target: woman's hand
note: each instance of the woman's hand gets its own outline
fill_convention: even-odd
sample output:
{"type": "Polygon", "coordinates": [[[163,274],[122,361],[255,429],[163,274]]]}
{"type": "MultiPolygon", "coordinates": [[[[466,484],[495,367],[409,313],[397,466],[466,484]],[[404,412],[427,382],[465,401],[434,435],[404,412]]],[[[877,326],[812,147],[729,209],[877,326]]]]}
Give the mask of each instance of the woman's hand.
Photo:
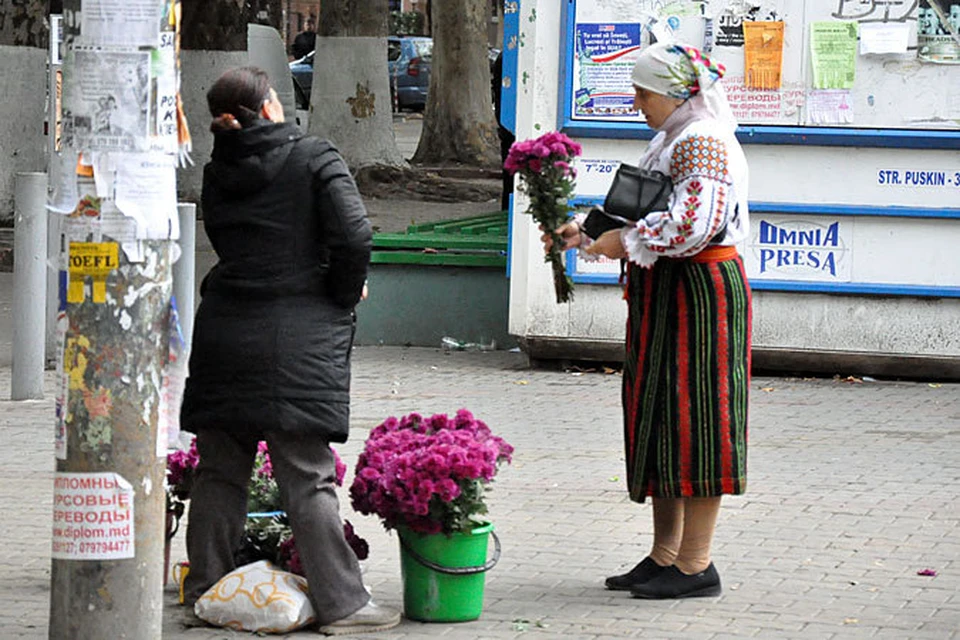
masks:
{"type": "MultiPolygon", "coordinates": [[[[555,233],[561,237],[564,241],[563,250],[579,247],[581,242],[580,228],[576,221],[570,220],[556,229],[555,233]]],[[[544,251],[549,252],[553,244],[553,240],[550,233],[541,225],[540,230],[544,232],[541,236],[541,240],[544,244],[544,251]]]]}
{"type": "Polygon", "coordinates": [[[613,229],[604,233],[598,238],[586,249],[586,253],[594,255],[602,255],[608,258],[615,259],[622,259],[626,257],[626,250],[622,242],[620,229],[613,229]]]}

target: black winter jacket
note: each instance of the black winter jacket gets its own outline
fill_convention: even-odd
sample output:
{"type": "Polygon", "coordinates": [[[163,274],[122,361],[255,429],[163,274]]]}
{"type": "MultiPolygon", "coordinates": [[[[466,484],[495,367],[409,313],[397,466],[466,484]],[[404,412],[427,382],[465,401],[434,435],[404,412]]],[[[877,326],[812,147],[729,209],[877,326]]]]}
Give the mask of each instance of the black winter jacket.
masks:
{"type": "Polygon", "coordinates": [[[301,135],[295,125],[262,121],[248,128],[216,134],[212,159],[205,167],[202,201],[204,227],[220,260],[202,282],[181,419],[182,429],[195,432],[209,427],[260,433],[273,430],[316,434],[333,443],[346,441],[349,423],[350,354],[355,326],[354,306],[359,300],[366,277],[371,247],[371,229],[363,204],[346,164],[330,143],[301,135]]]}

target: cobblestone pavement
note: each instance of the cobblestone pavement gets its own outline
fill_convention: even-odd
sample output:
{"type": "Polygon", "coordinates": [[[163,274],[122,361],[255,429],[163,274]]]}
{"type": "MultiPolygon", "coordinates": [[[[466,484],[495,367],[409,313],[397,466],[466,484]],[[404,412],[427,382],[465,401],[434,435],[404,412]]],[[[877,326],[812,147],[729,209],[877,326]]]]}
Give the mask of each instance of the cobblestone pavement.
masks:
{"type": "MultiPolygon", "coordinates": [[[[960,385],[758,377],[752,385],[749,493],[724,499],[713,555],[725,583],[721,598],[650,602],[603,590],[602,579],[643,557],[651,540],[649,506],[630,504],[624,493],[617,373],[529,370],[520,353],[445,353],[439,350],[365,347],[355,350],[352,441],[338,449],[349,463],[354,462],[368,430],[390,414],[448,412],[467,406],[516,447],[515,463],[501,471],[490,494],[491,515],[504,546],[502,560],[487,576],[485,610],[479,621],[455,624],[427,624],[405,621],[397,629],[368,637],[477,639],[570,638],[923,638],[960,638],[960,385]],[[917,575],[928,567],[938,573],[934,578],[917,575]]],[[[0,508],[5,514],[0,529],[7,550],[0,561],[2,638],[46,638],[48,621],[52,470],[52,401],[9,402],[10,369],[0,369],[0,424],[6,445],[0,451],[0,508]]],[[[352,514],[344,491],[342,511],[372,545],[365,578],[380,603],[401,606],[398,543],[372,518],[352,514]]],[[[175,605],[172,587],[167,587],[164,637],[203,640],[245,636],[220,629],[189,627],[187,611],[175,605]]],[[[183,535],[175,538],[174,561],[183,557],[183,535]]]]}

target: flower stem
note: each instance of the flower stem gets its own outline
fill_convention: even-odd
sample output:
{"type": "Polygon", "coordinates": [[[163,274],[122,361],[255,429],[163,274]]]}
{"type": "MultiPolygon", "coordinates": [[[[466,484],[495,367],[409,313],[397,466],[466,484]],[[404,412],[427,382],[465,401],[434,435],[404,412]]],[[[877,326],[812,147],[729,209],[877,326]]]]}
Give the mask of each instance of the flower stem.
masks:
{"type": "Polygon", "coordinates": [[[555,233],[552,233],[552,245],[546,259],[551,263],[553,273],[556,299],[557,303],[565,303],[569,301],[573,298],[573,284],[566,272],[563,262],[563,252],[562,248],[564,244],[564,239],[555,233]]]}

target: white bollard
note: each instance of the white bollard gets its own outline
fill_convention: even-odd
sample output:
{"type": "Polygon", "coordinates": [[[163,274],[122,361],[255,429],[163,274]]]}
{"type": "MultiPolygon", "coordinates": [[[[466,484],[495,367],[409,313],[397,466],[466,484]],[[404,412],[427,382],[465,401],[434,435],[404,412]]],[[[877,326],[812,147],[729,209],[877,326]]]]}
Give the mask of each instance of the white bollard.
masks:
{"type": "Polygon", "coordinates": [[[181,252],[180,258],[173,266],[173,286],[181,325],[181,329],[188,351],[192,341],[192,331],[194,323],[195,299],[196,222],[196,204],[190,203],[178,203],[180,233],[179,244],[181,252]]]}
{"type": "Polygon", "coordinates": [[[15,189],[14,235],[13,322],[12,367],[11,400],[43,399],[43,377],[45,361],[45,326],[47,250],[47,213],[46,209],[47,175],[41,172],[17,173],[15,189]]]}

